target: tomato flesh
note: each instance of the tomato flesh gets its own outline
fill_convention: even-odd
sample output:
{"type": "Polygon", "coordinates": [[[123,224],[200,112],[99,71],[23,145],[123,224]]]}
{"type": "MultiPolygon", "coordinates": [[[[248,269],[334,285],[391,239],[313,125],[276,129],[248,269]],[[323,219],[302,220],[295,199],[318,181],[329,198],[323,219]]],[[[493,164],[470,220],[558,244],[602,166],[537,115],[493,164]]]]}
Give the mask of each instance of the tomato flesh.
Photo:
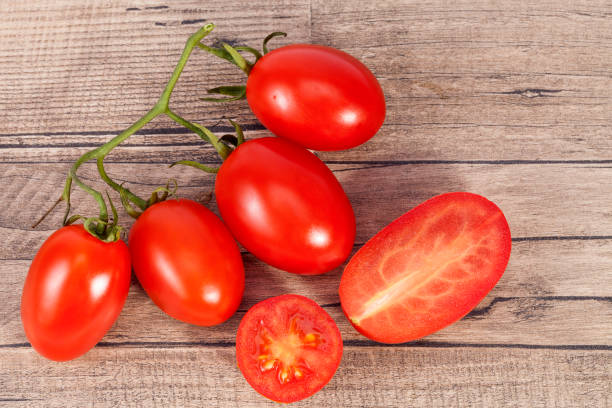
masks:
{"type": "Polygon", "coordinates": [[[274,136],[247,141],[239,146],[222,165],[217,175],[215,187],[216,200],[223,220],[239,242],[256,257],[277,268],[297,274],[321,274],[336,268],[348,257],[353,246],[355,234],[355,219],[352,207],[340,184],[325,164],[309,151],[289,141],[274,136]]]}
{"type": "Polygon", "coordinates": [[[254,66],[248,78],[246,95],[250,108],[263,125],[276,135],[293,141],[306,148],[318,150],[340,150],[354,147],[370,139],[380,129],[385,117],[385,102],[382,90],[374,75],[358,60],[346,53],[330,47],[306,44],[295,44],[275,49],[261,58],[254,66]]]}
{"type": "Polygon", "coordinates": [[[294,402],[312,395],[328,383],[339,366],[342,354],[342,341],[340,333],[333,319],[319,306],[313,301],[302,296],[289,294],[268,299],[252,307],[245,315],[238,329],[236,344],[236,352],[238,365],[248,383],[258,392],[268,398],[280,402],[294,402]]]}
{"type": "Polygon", "coordinates": [[[476,306],[495,285],[502,275],[508,262],[511,249],[510,231],[504,215],[496,205],[483,197],[469,193],[456,192],[437,196],[419,205],[388,225],[363,246],[348,263],[342,276],[339,291],[342,308],[354,327],[368,338],[385,343],[400,343],[417,339],[439,330],[461,318],[476,306]]]}
{"type": "Polygon", "coordinates": [[[240,253],[238,247],[230,233],[218,217],[204,206],[191,200],[168,200],[149,207],[137,220],[130,231],[129,244],[135,273],[142,286],[153,301],[166,313],[174,318],[188,323],[205,326],[212,326],[223,322],[233,315],[241,302],[244,286],[244,270],[240,253]]]}
{"type": "Polygon", "coordinates": [[[57,361],[66,361],[81,356],[98,343],[114,323],[121,311],[129,291],[131,270],[129,251],[124,241],[105,243],[88,233],[81,224],[64,227],[53,233],[43,244],[33,260],[26,279],[21,300],[21,317],[26,336],[35,350],[45,357],[57,361]]]}

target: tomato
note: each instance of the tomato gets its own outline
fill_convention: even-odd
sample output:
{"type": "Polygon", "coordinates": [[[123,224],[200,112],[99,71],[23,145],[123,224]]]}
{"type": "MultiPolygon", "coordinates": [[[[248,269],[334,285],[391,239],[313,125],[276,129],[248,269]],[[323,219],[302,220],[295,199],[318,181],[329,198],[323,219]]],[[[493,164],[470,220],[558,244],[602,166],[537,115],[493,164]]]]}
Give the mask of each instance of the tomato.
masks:
{"type": "Polygon", "coordinates": [[[57,361],[66,361],[81,356],[98,343],[114,323],[123,306],[129,290],[131,273],[129,250],[123,241],[105,243],[88,233],[81,224],[64,227],[53,233],[43,244],[33,260],[26,279],[21,300],[21,317],[26,336],[35,350],[45,357],[57,361]]]}
{"type": "Polygon", "coordinates": [[[263,56],[253,67],[247,80],[246,93],[248,103],[255,116],[275,135],[291,140],[309,149],[322,150],[341,150],[357,146],[370,139],[380,129],[385,117],[385,100],[381,87],[372,73],[358,60],[346,53],[336,49],[318,45],[299,44],[279,48],[263,56]]]}
{"type": "Polygon", "coordinates": [[[341,361],[343,347],[340,333],[332,317],[313,301],[303,296],[290,294],[267,299],[255,305],[246,313],[239,326],[236,341],[236,354],[238,366],[247,381],[257,392],[274,401],[287,403],[301,400],[314,394],[326,385],[333,376],[341,361]]]}
{"type": "Polygon", "coordinates": [[[217,204],[224,221],[239,242],[256,257],[277,268],[299,274],[320,274],[331,270],[338,266],[348,257],[353,245],[355,234],[355,219],[351,205],[341,186],[329,169],[311,152],[289,141],[273,137],[249,140],[242,144],[229,156],[218,172],[215,188],[217,204]]]}
{"type": "Polygon", "coordinates": [[[397,343],[410,341],[430,334],[460,319],[476,306],[495,285],[502,275],[508,262],[511,249],[511,237],[507,221],[499,208],[485,198],[475,194],[456,192],[437,196],[421,204],[394,221],[371,239],[355,254],[346,267],[342,276],[339,291],[342,308],[354,327],[368,338],[382,343],[397,343]]]}
{"type": "Polygon", "coordinates": [[[135,274],[150,298],[166,313],[174,318],[188,323],[205,326],[212,326],[223,322],[233,315],[240,304],[244,288],[244,268],[238,247],[230,233],[218,217],[204,206],[191,200],[182,199],[164,201],[150,207],[141,214],[130,231],[129,244],[135,274]]]}

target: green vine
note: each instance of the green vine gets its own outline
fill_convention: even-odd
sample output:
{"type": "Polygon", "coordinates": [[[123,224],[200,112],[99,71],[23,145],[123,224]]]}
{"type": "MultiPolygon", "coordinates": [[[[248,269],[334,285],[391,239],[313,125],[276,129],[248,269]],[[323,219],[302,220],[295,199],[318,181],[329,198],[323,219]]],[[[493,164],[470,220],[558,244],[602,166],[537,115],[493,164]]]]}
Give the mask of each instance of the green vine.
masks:
{"type": "MultiPolygon", "coordinates": [[[[179,124],[191,130],[206,142],[211,143],[221,158],[226,159],[232,151],[232,147],[217,138],[209,129],[196,123],[191,122],[181,117],[169,108],[170,99],[175,86],[193,50],[197,46],[204,49],[211,48],[203,45],[200,41],[214,29],[214,24],[207,24],[189,37],[177,64],[168,82],[156,104],[145,114],[128,128],[106,143],[82,155],[70,168],[61,197],[54,204],[33,227],[37,226],[52,210],[61,201],[66,202],[66,209],[63,220],[63,225],[68,225],[79,219],[84,219],[84,228],[93,235],[106,242],[111,242],[120,238],[120,228],[117,224],[118,219],[115,207],[107,193],[113,220],[109,222],[108,208],[104,197],[101,192],[86,184],[78,177],[77,172],[81,165],[91,160],[96,160],[98,172],[103,181],[111,188],[119,193],[123,205],[129,215],[136,218],[147,208],[175,193],[176,187],[173,191],[167,186],[156,189],[148,200],[143,199],[131,191],[111,179],[104,168],[104,158],[116,147],[158,116],[166,115],[179,124]],[[99,217],[84,218],[79,215],[70,216],[72,187],[73,183],[91,195],[96,201],[99,207],[99,217]],[[133,204],[140,210],[134,209],[133,204]]],[[[246,68],[250,63],[240,56],[236,50],[228,46],[217,56],[225,56],[244,61],[246,68]]],[[[181,164],[193,166],[212,173],[216,173],[217,169],[189,161],[180,161],[170,165],[181,164]]],[[[232,122],[238,134],[237,140],[243,140],[242,132],[236,124],[232,122]]],[[[243,47],[242,50],[251,51],[243,47]]]]}

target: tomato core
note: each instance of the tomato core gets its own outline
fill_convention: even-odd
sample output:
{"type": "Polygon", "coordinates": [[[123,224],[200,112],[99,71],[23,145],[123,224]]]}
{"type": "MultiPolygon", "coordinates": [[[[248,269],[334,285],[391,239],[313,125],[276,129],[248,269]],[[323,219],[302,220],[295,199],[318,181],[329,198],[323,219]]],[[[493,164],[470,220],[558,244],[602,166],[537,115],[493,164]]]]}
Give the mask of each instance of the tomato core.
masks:
{"type": "Polygon", "coordinates": [[[340,332],[332,318],[312,300],[298,295],[283,295],[265,300],[252,307],[243,318],[237,332],[236,345],[236,356],[238,365],[246,380],[257,392],[277,402],[294,402],[309,397],[325,386],[333,376],[340,363],[342,352],[342,340],[340,332]]]}
{"type": "Polygon", "coordinates": [[[275,337],[265,328],[263,320],[259,322],[257,335],[255,339],[257,347],[260,372],[264,373],[271,370],[275,370],[277,379],[280,384],[284,384],[294,381],[302,380],[306,376],[311,373],[311,369],[306,361],[301,357],[302,353],[302,349],[315,349],[324,341],[319,333],[311,327],[307,327],[300,322],[304,322],[304,318],[296,315],[291,318],[289,328],[286,334],[279,337],[275,337]]]}

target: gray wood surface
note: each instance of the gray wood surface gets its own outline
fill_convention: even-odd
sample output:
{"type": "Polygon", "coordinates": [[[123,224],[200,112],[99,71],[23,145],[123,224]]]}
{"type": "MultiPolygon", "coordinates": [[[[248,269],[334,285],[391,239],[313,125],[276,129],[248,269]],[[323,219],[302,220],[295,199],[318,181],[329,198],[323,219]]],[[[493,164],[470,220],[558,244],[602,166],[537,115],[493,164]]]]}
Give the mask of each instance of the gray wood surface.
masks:
{"type": "MultiPolygon", "coordinates": [[[[338,323],[346,345],[340,370],[324,390],[296,406],[339,407],[609,407],[612,401],[612,5],[605,1],[352,1],[299,0],[238,2],[181,0],[173,2],[118,0],[90,3],[65,0],[0,1],[0,177],[4,191],[0,206],[0,276],[0,406],[22,407],[233,406],[274,406],[249,387],[235,365],[234,342],[236,327],[249,306],[268,297],[291,292],[307,295],[322,305],[338,323]],[[379,229],[420,202],[439,193],[462,190],[483,194],[498,204],[509,220],[514,247],[506,274],[480,305],[461,321],[420,341],[398,346],[377,345],[356,333],[341,313],[337,291],[341,268],[319,277],[294,276],[271,268],[244,251],[247,280],[245,296],[238,313],[222,326],[203,328],[176,322],[157,309],[134,279],[123,313],[99,345],[79,360],[58,364],[38,356],[27,342],[19,318],[20,293],[33,255],[60,222],[62,210],[56,210],[36,231],[28,226],[59,196],[70,162],[127,127],[153,105],[168,78],[188,36],[207,21],[218,25],[207,42],[229,39],[256,47],[269,31],[288,31],[288,38],[275,39],[273,47],[298,41],[335,46],[361,59],[379,78],[388,102],[386,123],[372,141],[346,152],[318,152],[343,185],[357,213],[356,250],[379,229]]],[[[167,169],[167,164],[183,158],[219,164],[212,149],[168,120],[160,117],[107,157],[108,173],[142,194],[176,177],[181,196],[204,201],[215,180],[193,169],[167,169]]],[[[184,116],[220,132],[228,131],[227,117],[245,124],[248,138],[268,135],[243,102],[217,106],[199,101],[208,86],[242,83],[244,76],[237,68],[196,51],[177,87],[170,105],[184,116]]],[[[74,196],[78,213],[91,214],[95,209],[93,202],[77,189],[74,196]]],[[[99,188],[94,164],[86,164],[79,174],[99,188]]],[[[124,213],[121,222],[128,228],[131,222],[124,213]]]]}

